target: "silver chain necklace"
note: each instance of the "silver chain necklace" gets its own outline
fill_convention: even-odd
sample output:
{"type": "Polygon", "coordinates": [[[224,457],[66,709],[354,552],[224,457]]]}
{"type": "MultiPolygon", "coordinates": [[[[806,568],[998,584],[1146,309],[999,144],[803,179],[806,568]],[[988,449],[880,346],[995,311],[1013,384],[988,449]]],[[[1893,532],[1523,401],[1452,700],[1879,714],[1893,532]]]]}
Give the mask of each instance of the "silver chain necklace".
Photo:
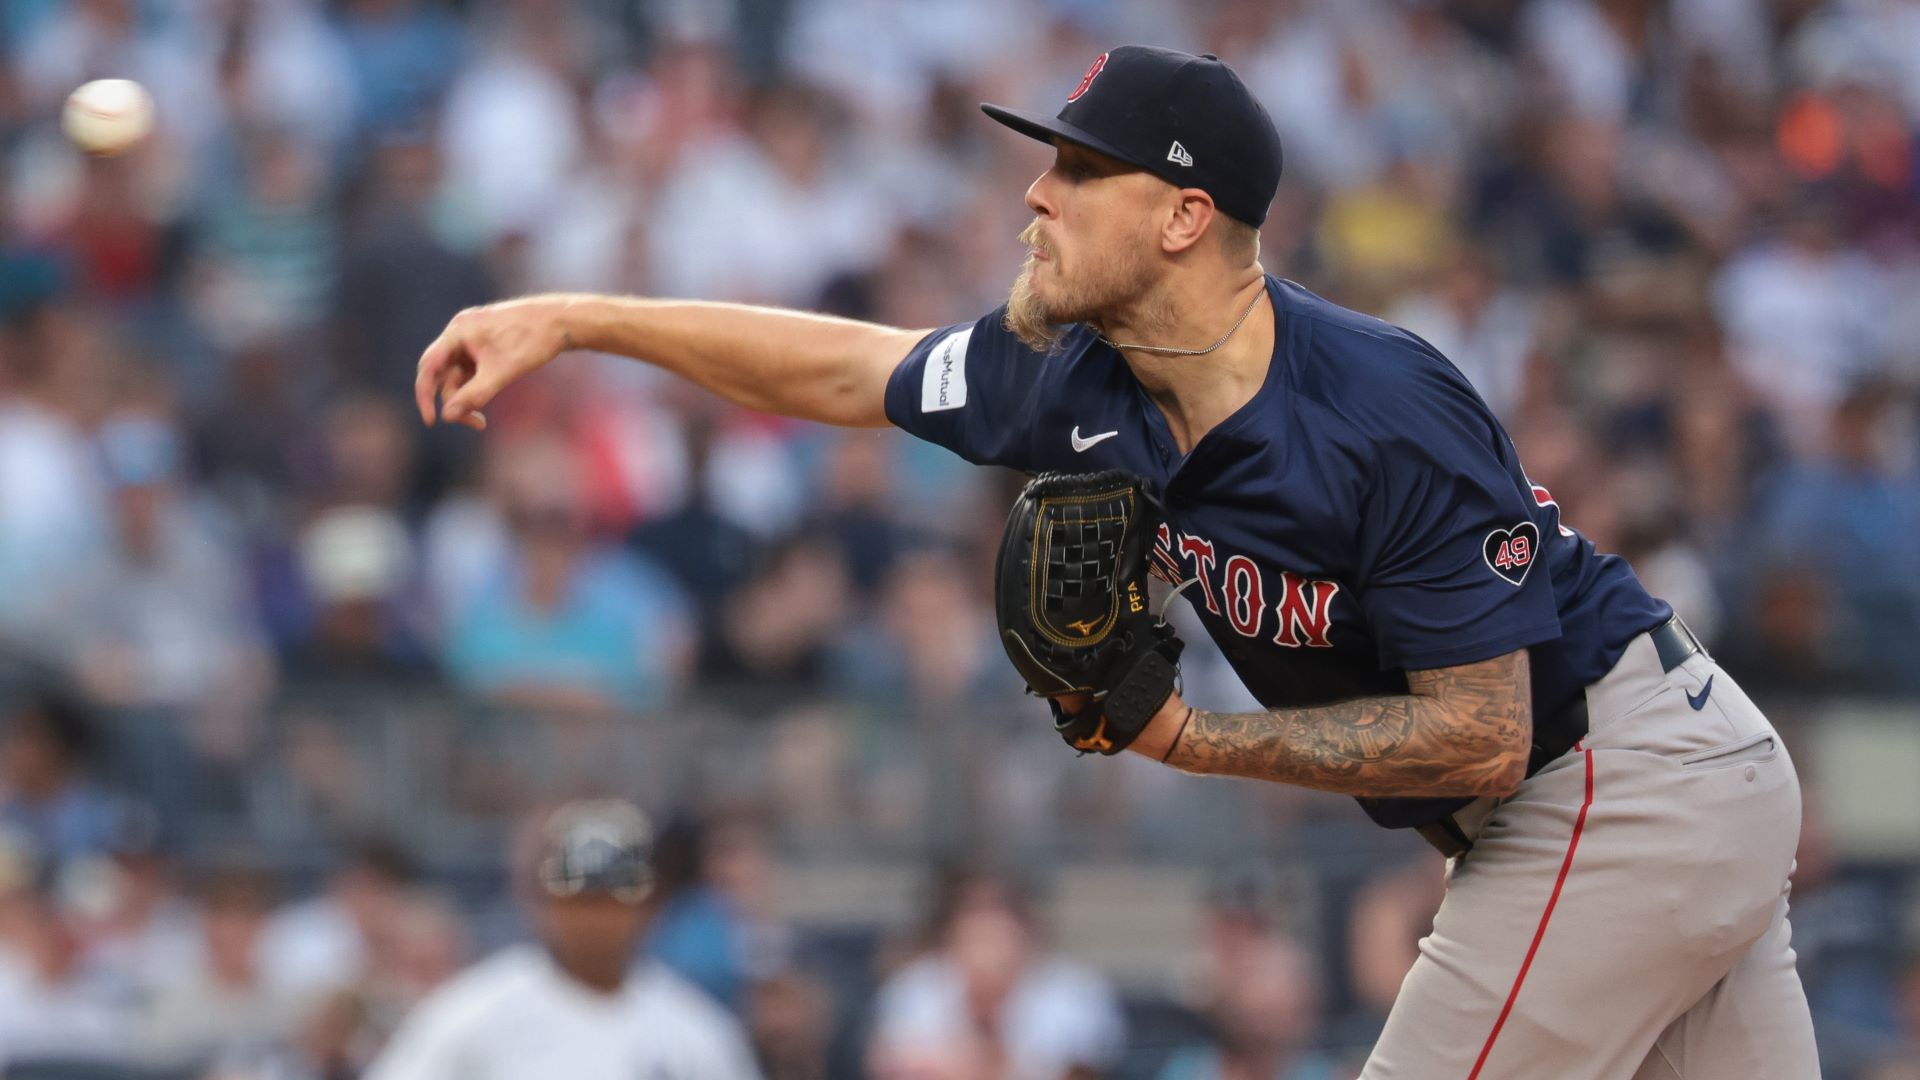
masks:
{"type": "Polygon", "coordinates": [[[1118,344],[1096,331],[1096,338],[1116,350],[1130,349],[1167,355],[1194,356],[1210,354],[1224,345],[1242,325],[1264,293],[1264,288],[1257,291],[1239,317],[1224,335],[1211,345],[1201,349],[1185,349],[1134,344],[1118,344]]]}

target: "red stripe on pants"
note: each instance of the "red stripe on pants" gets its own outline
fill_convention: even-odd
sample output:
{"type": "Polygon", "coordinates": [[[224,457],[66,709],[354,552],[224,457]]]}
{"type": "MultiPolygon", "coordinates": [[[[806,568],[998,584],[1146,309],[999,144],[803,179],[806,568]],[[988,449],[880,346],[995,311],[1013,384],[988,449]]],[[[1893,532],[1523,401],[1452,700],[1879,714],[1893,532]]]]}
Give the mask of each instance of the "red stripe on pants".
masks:
{"type": "Polygon", "coordinates": [[[1570,842],[1556,881],[1528,950],[1503,1007],[1467,1080],[1477,1080],[1519,993],[1542,940],[1568,875],[1593,798],[1593,751],[1588,749],[1583,751],[1585,762],[1585,797],[1572,831],[1570,842]]]}

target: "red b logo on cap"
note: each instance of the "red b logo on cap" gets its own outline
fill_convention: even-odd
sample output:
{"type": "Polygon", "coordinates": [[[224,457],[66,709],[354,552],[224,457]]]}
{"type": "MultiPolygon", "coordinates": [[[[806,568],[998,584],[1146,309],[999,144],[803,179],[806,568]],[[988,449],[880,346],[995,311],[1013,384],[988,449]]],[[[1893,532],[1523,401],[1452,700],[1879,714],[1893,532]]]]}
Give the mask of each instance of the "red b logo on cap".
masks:
{"type": "Polygon", "coordinates": [[[1066,99],[1070,103],[1081,97],[1088,89],[1095,78],[1102,70],[1110,54],[1102,53],[1092,63],[1077,86],[1066,99]]]}

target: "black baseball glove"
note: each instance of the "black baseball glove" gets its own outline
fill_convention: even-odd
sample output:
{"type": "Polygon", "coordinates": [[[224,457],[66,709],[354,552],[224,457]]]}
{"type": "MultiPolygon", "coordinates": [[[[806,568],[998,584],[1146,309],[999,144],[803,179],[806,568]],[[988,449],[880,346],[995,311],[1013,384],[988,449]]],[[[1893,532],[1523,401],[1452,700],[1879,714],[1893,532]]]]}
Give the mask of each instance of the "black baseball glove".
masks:
{"type": "Polygon", "coordinates": [[[1044,473],[1030,482],[1014,504],[1007,523],[996,571],[997,614],[1003,644],[1031,693],[1048,697],[1060,735],[1077,750],[1111,755],[1126,749],[1174,691],[1183,644],[1167,623],[1151,614],[1147,588],[1147,555],[1159,521],[1159,506],[1142,479],[1117,470],[1091,474],[1044,473]],[[1058,695],[1088,693],[1092,700],[1075,715],[1061,709],[1058,695]]]}

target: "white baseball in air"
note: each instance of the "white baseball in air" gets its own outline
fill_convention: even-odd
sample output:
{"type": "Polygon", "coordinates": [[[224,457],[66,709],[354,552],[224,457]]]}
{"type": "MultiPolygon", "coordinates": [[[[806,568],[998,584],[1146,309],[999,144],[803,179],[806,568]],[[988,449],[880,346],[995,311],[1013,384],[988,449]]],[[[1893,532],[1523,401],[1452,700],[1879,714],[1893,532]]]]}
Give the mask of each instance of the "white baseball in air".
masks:
{"type": "Polygon", "coordinates": [[[88,153],[107,155],[123,152],[144,138],[153,128],[154,109],[151,97],[139,83],[125,79],[100,79],[83,84],[68,97],[62,115],[63,128],[70,139],[88,153]]]}

